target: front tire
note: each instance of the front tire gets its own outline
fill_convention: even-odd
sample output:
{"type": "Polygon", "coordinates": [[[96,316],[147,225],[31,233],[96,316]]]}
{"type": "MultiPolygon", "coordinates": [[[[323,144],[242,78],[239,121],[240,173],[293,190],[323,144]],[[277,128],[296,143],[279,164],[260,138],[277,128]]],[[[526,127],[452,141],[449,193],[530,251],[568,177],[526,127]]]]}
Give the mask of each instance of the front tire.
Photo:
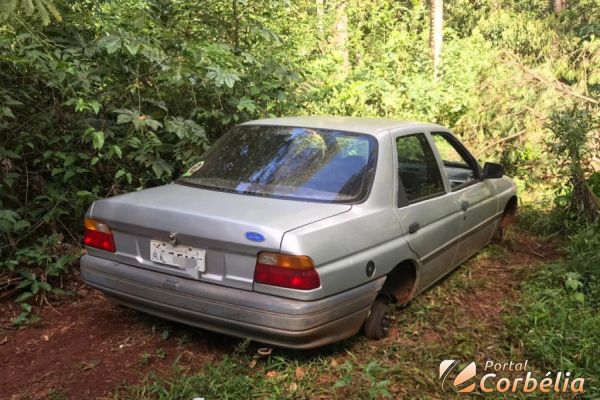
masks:
{"type": "Polygon", "coordinates": [[[494,233],[492,237],[492,242],[498,244],[502,243],[504,240],[507,227],[513,223],[516,217],[518,200],[515,195],[508,202],[505,208],[499,225],[497,229],[494,233]]]}
{"type": "Polygon", "coordinates": [[[387,336],[390,323],[391,320],[388,302],[381,298],[376,299],[371,308],[370,313],[363,325],[363,331],[366,337],[373,340],[378,340],[387,336]]]}

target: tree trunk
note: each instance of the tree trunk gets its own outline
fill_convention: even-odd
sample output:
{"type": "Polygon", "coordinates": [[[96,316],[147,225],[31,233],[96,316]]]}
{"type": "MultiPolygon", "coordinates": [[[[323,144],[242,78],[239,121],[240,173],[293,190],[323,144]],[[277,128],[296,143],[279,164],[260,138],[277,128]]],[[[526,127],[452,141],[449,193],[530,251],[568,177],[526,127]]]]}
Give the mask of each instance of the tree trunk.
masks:
{"type": "Polygon", "coordinates": [[[558,13],[565,9],[567,6],[567,0],[553,0],[553,7],[555,12],[558,13]]]}
{"type": "Polygon", "coordinates": [[[319,35],[319,39],[323,39],[324,29],[324,17],[325,13],[324,6],[324,0],[316,0],[317,23],[317,24],[319,35]]]}
{"type": "Polygon", "coordinates": [[[240,43],[240,19],[238,11],[238,0],[232,0],[232,16],[234,25],[233,28],[233,35],[234,51],[239,51],[240,43]]]}
{"type": "Polygon", "coordinates": [[[434,79],[437,79],[439,72],[439,67],[441,60],[441,56],[443,41],[443,0],[430,0],[430,46],[432,51],[434,79]]]}
{"type": "Polygon", "coordinates": [[[574,211],[575,215],[582,217],[587,221],[591,223],[600,222],[600,201],[588,185],[581,170],[576,172],[572,172],[571,181],[573,189],[571,196],[571,210],[574,211]]]}
{"type": "Polygon", "coordinates": [[[343,65],[346,72],[349,71],[350,65],[348,47],[348,25],[347,4],[346,0],[342,0],[338,5],[334,30],[333,41],[334,48],[338,51],[342,58],[343,65]]]}

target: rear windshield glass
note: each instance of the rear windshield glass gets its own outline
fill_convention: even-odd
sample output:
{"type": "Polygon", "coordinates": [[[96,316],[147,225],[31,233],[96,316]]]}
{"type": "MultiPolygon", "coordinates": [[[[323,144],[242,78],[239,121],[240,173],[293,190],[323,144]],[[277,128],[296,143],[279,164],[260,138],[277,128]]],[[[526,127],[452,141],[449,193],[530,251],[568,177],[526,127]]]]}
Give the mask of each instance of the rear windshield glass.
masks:
{"type": "Polygon", "coordinates": [[[376,140],[371,136],[337,131],[294,127],[247,125],[235,127],[214,144],[202,157],[201,162],[191,169],[193,173],[188,173],[178,180],[179,183],[217,190],[255,195],[341,203],[354,202],[363,198],[369,189],[373,175],[376,156],[376,140]]]}

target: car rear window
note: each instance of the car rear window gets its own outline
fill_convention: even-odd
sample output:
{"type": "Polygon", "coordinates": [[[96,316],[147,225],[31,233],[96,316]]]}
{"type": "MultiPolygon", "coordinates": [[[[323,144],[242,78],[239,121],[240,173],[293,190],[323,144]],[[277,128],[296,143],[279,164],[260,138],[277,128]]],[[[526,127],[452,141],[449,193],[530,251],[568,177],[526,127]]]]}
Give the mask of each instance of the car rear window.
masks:
{"type": "Polygon", "coordinates": [[[360,201],[368,193],[374,173],[377,145],[375,138],[368,135],[329,130],[295,127],[252,125],[242,125],[234,128],[217,141],[201,158],[201,162],[192,169],[193,173],[189,173],[178,179],[178,183],[210,189],[254,195],[315,201],[347,203],[360,201]]]}

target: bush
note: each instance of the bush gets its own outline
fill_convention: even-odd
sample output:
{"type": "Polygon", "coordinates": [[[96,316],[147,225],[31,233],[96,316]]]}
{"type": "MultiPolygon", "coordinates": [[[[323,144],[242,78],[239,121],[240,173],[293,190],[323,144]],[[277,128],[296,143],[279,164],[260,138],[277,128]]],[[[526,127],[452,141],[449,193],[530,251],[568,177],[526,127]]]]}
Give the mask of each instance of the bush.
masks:
{"type": "MultiPolygon", "coordinates": [[[[600,201],[589,186],[585,178],[586,171],[585,166],[589,165],[593,154],[591,143],[591,136],[598,128],[598,123],[590,111],[575,106],[571,109],[552,113],[548,127],[552,133],[549,143],[550,152],[556,157],[558,166],[563,175],[568,177],[569,185],[565,194],[560,194],[567,200],[564,209],[571,219],[592,223],[600,220],[600,201]]],[[[559,190],[564,189],[560,185],[559,190]]]]}
{"type": "Polygon", "coordinates": [[[597,379],[600,375],[600,306],[600,277],[597,272],[600,267],[600,228],[594,226],[583,228],[568,238],[565,247],[568,259],[564,262],[551,264],[539,269],[523,286],[523,296],[515,316],[509,320],[515,340],[522,341],[526,357],[533,358],[542,370],[553,370],[570,371],[575,375],[596,379],[586,391],[590,393],[600,388],[600,383],[597,379]]]}
{"type": "MultiPolygon", "coordinates": [[[[64,253],[52,253],[66,243],[74,247],[68,257],[78,253],[84,211],[95,199],[169,182],[196,161],[212,140],[236,122],[281,112],[298,77],[284,59],[279,37],[260,22],[268,16],[274,18],[283,11],[276,1],[246,6],[241,18],[234,17],[228,7],[213,2],[207,5],[190,2],[150,2],[142,1],[87,3],[61,3],[57,10],[49,0],[34,3],[11,1],[1,4],[0,31],[0,129],[0,257],[0,272],[9,271],[19,275],[42,277],[44,290],[51,290],[46,264],[56,263],[64,253]],[[57,259],[37,259],[43,254],[57,259]]],[[[63,270],[69,266],[63,258],[63,270]]]]}

